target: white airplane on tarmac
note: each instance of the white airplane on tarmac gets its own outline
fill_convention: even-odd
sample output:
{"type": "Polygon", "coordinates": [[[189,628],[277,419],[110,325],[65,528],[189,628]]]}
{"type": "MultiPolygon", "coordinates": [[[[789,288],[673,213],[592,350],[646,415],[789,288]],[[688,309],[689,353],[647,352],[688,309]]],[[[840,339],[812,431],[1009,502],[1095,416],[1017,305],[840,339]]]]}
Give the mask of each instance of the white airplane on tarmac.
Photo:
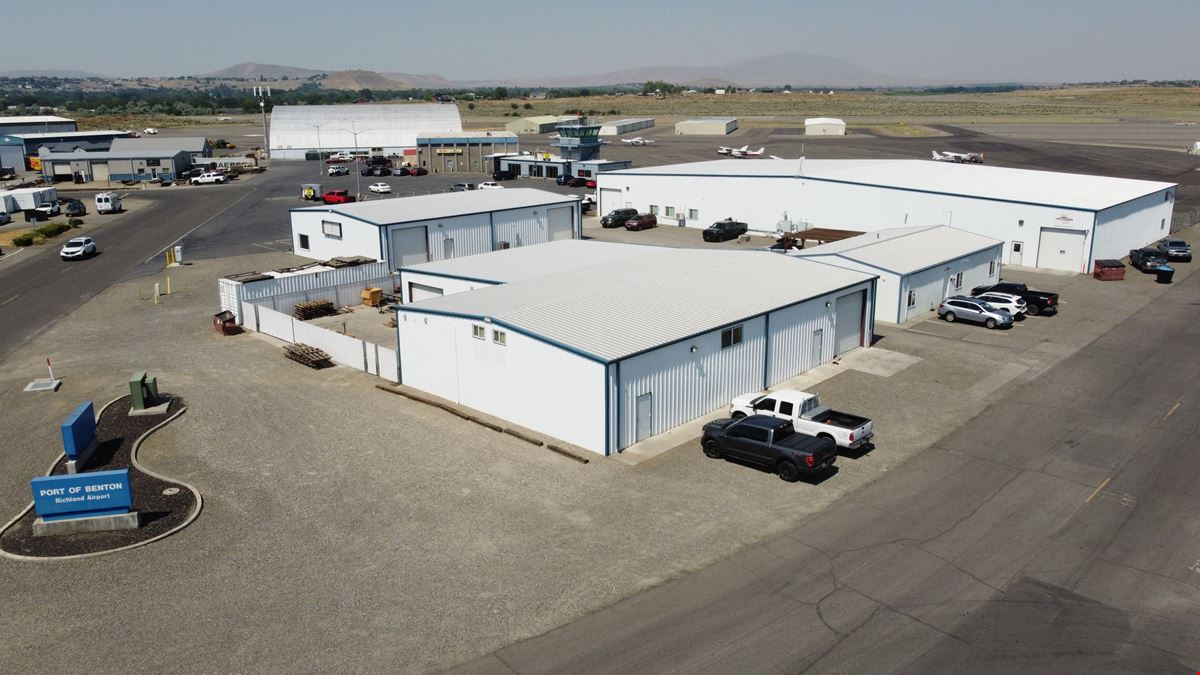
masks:
{"type": "Polygon", "coordinates": [[[654,143],[656,140],[647,140],[640,137],[636,137],[631,139],[621,139],[622,142],[636,146],[642,146],[654,143]]]}
{"type": "Polygon", "coordinates": [[[748,158],[755,158],[762,157],[765,152],[765,147],[761,147],[755,151],[749,151],[747,146],[742,147],[742,148],[734,150],[731,154],[732,157],[741,159],[748,158]]]}
{"type": "Polygon", "coordinates": [[[983,155],[980,153],[966,153],[944,152],[940,153],[936,151],[932,151],[932,159],[935,161],[946,161],[958,163],[983,163],[983,155]]]}
{"type": "Polygon", "coordinates": [[[741,149],[723,146],[719,146],[716,152],[720,155],[732,155],[734,152],[739,150],[744,151],[748,149],[748,146],[744,146],[741,149]]]}

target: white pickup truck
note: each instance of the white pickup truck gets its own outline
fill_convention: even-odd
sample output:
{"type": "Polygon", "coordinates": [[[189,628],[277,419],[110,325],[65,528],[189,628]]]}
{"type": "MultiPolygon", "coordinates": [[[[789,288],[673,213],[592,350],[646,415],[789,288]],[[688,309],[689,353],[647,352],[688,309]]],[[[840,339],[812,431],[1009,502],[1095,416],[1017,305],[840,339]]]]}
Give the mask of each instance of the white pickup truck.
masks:
{"type": "Polygon", "coordinates": [[[821,405],[819,395],[795,390],[780,390],[766,394],[748,394],[737,397],[731,402],[730,415],[736,419],[750,415],[761,414],[791,420],[796,431],[811,436],[831,438],[840,448],[857,449],[869,445],[873,434],[873,425],[870,419],[833,410],[827,406],[821,405]]]}
{"type": "Polygon", "coordinates": [[[206,172],[189,180],[191,185],[210,184],[221,184],[226,181],[226,177],[224,174],[215,172],[206,172]]]}

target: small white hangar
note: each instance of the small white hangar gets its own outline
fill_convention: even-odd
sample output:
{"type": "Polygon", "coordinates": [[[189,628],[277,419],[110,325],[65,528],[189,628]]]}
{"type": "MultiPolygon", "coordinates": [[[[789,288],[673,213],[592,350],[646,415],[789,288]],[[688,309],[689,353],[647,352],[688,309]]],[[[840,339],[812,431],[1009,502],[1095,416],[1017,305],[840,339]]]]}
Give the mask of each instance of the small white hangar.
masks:
{"type": "Polygon", "coordinates": [[[1116,258],[1169,234],[1176,185],[1172,183],[1033,170],[915,160],[756,160],[721,160],[604,172],[598,176],[599,211],[627,207],[653,213],[674,213],[685,217],[686,226],[702,228],[727,217],[748,223],[751,230],[765,232],[800,230],[812,227],[870,232],[897,226],[946,225],[1005,241],[1004,264],[1089,273],[1095,259],[1116,258]]]}
{"type": "Polygon", "coordinates": [[[958,294],[967,294],[974,286],[999,282],[1004,242],[948,226],[924,226],[881,230],[789,253],[793,256],[815,260],[880,276],[874,308],[876,321],[899,323],[936,308],[944,298],[958,294]]]}
{"type": "Polygon", "coordinates": [[[846,133],[846,124],[843,120],[836,118],[821,117],[817,118],[809,118],[805,119],[805,135],[833,135],[844,136],[846,133]]]}
{"type": "Polygon", "coordinates": [[[518,252],[502,251],[475,258],[478,277],[524,276],[509,282],[397,306],[397,331],[402,383],[605,455],[610,454],[727,405],[733,396],[774,385],[855,348],[872,344],[875,275],[769,252],[631,247],[629,251],[596,253],[587,248],[595,242],[557,242],[518,252]],[[527,275],[544,264],[559,271],[540,276],[527,275]]]}
{"type": "Polygon", "coordinates": [[[675,135],[727,135],[739,129],[739,119],[729,117],[706,117],[690,119],[678,122],[675,126],[675,135]]]}
{"type": "Polygon", "coordinates": [[[363,256],[386,262],[391,270],[405,266],[582,236],[579,200],[573,197],[530,188],[511,188],[500,190],[480,190],[291,209],[292,242],[294,254],[319,260],[341,257],[363,256]]]}
{"type": "Polygon", "coordinates": [[[655,118],[627,118],[602,123],[599,133],[600,136],[614,136],[629,133],[643,129],[651,128],[655,126],[655,118]]]}

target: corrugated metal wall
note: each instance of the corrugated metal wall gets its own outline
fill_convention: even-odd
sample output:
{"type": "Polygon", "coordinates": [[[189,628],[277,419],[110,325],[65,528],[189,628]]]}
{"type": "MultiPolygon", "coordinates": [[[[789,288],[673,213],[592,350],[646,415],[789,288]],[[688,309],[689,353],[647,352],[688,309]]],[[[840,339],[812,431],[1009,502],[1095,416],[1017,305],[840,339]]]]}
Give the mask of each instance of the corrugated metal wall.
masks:
{"type": "MultiPolygon", "coordinates": [[[[770,319],[772,341],[770,346],[767,385],[772,386],[791,378],[831,359],[834,353],[835,332],[834,327],[834,307],[826,308],[825,302],[834,303],[834,296],[830,295],[772,313],[770,319]]],[[[764,388],[761,380],[755,386],[743,393],[764,388]]]]}
{"type": "Polygon", "coordinates": [[[934,268],[905,276],[900,284],[902,290],[898,303],[902,322],[936,309],[943,299],[951,295],[969,295],[972,287],[998,282],[1000,277],[1000,262],[1002,245],[998,245],[992,249],[947,262],[934,268]],[[906,304],[909,289],[916,291],[916,303],[911,309],[906,304]],[[961,288],[957,287],[954,281],[946,282],[960,272],[964,273],[961,288]]]}
{"type": "Polygon", "coordinates": [[[471,281],[415,272],[402,268],[400,272],[400,284],[402,291],[402,301],[407,304],[413,301],[410,296],[410,282],[442,289],[444,295],[448,295],[494,285],[479,281],[471,281]]]}
{"type": "Polygon", "coordinates": [[[493,215],[497,247],[501,247],[499,242],[506,242],[513,248],[525,245],[544,242],[548,241],[545,213],[533,214],[534,209],[498,212],[493,215]]]}
{"type": "Polygon", "coordinates": [[[491,227],[489,213],[458,217],[435,221],[426,221],[428,232],[430,262],[490,252],[492,248],[491,227]],[[445,241],[450,238],[454,240],[452,252],[447,249],[445,241]]]}
{"type": "Polygon", "coordinates": [[[617,448],[623,448],[635,443],[636,398],[647,393],[653,394],[653,434],[661,433],[724,406],[736,395],[762,388],[765,356],[764,316],[743,323],[743,342],[726,349],[721,349],[721,329],[622,360],[619,367],[618,405],[614,405],[618,419],[617,448]]]}

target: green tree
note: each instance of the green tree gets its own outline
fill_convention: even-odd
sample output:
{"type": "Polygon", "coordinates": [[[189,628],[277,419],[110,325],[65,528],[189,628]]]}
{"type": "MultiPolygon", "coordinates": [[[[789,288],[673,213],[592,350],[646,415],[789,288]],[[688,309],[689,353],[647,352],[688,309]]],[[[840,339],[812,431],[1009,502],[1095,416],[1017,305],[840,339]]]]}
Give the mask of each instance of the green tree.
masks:
{"type": "Polygon", "coordinates": [[[492,98],[498,100],[502,100],[506,99],[510,96],[506,87],[496,87],[493,92],[492,98]]]}

